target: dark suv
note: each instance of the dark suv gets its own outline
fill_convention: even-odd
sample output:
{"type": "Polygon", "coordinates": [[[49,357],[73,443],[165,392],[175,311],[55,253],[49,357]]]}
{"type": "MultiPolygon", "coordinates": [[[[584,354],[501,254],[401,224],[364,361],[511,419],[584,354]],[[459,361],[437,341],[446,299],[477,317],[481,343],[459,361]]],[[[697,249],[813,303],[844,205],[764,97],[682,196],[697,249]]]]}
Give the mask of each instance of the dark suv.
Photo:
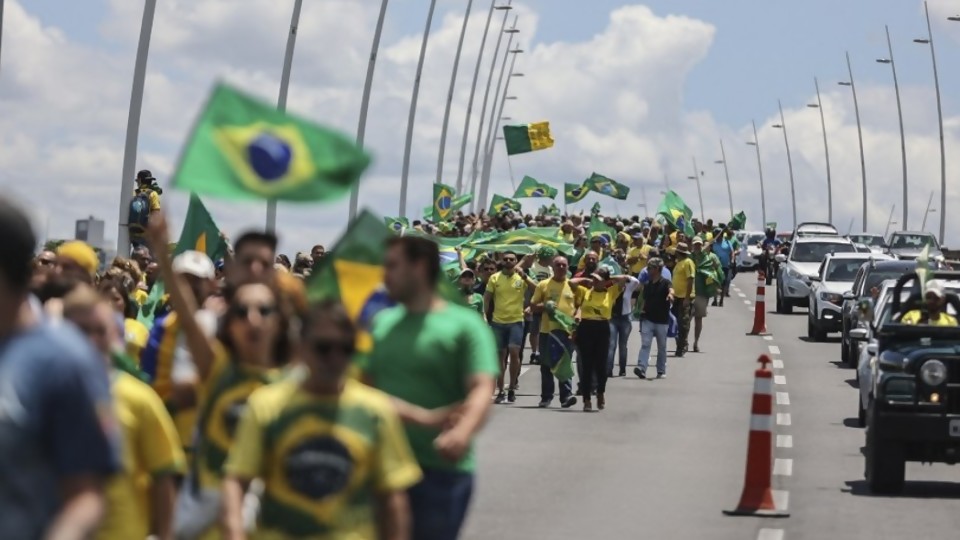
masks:
{"type": "MultiPolygon", "coordinates": [[[[871,395],[866,414],[865,475],[869,489],[875,493],[900,493],[905,480],[905,465],[906,461],[956,464],[960,459],[960,327],[900,324],[899,320],[907,312],[923,308],[924,303],[916,273],[911,272],[899,279],[893,294],[891,311],[893,318],[876,328],[877,356],[871,367],[871,395]],[[903,301],[904,292],[909,293],[903,301]]],[[[960,280],[960,272],[933,272],[935,279],[960,280]]],[[[954,310],[960,310],[960,297],[948,291],[947,300],[954,310]]]]}
{"type": "Polygon", "coordinates": [[[841,318],[841,361],[848,365],[855,365],[859,356],[857,342],[850,338],[849,331],[861,326],[859,312],[856,308],[859,302],[867,298],[876,300],[875,294],[879,292],[879,288],[883,281],[890,279],[896,279],[916,268],[916,261],[886,260],[875,260],[863,265],[855,276],[851,292],[844,293],[841,318]]]}

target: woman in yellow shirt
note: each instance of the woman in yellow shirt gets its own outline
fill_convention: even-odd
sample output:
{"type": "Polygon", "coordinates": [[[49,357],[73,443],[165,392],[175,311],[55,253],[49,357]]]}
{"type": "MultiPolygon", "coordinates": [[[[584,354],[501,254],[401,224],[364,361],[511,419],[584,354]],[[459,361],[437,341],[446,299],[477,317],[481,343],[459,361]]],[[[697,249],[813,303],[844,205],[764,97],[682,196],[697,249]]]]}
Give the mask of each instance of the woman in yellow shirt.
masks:
{"type": "Polygon", "coordinates": [[[602,411],[605,407],[605,390],[607,379],[607,363],[610,341],[610,324],[613,308],[625,282],[630,278],[626,276],[611,276],[609,267],[604,266],[599,268],[579,290],[582,300],[580,304],[581,319],[575,336],[581,367],[580,391],[583,399],[583,410],[587,412],[592,411],[591,395],[596,384],[597,406],[602,411]]]}
{"type": "Polygon", "coordinates": [[[108,301],[115,311],[124,317],[124,335],[125,351],[139,366],[141,353],[146,346],[149,338],[149,329],[134,318],[137,309],[132,299],[126,294],[122,284],[114,280],[104,279],[98,286],[98,292],[108,301]]]}

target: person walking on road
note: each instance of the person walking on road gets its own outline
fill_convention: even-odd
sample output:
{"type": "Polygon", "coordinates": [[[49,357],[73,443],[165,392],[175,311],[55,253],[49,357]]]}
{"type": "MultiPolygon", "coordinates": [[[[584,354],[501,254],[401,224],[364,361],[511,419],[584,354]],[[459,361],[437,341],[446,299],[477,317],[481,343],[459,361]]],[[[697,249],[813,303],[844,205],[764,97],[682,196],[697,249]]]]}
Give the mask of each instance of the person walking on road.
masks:
{"type": "Polygon", "coordinates": [[[728,294],[730,281],[732,278],[732,266],[735,260],[735,252],[736,248],[734,244],[735,239],[731,238],[730,230],[720,231],[718,230],[711,245],[712,252],[716,255],[720,262],[723,278],[722,285],[718,288],[716,297],[715,295],[712,305],[722,307],[724,306],[724,299],[728,294]]]}
{"type": "MultiPolygon", "coordinates": [[[[577,281],[568,279],[569,265],[568,260],[562,256],[556,256],[552,264],[553,275],[550,279],[542,281],[536,286],[530,307],[531,312],[541,314],[540,338],[542,359],[540,364],[541,382],[541,395],[540,408],[548,408],[553,399],[555,390],[554,373],[551,368],[560,360],[551,357],[555,348],[552,341],[554,333],[563,342],[569,343],[570,335],[563,325],[551,319],[544,311],[548,302],[552,302],[558,312],[570,319],[575,320],[579,318],[580,299],[576,293],[578,288],[577,281]]],[[[568,409],[578,402],[572,391],[572,378],[558,379],[561,406],[568,409]]]]}
{"type": "Polygon", "coordinates": [[[577,329],[576,340],[579,353],[578,358],[583,364],[581,371],[582,378],[580,383],[584,411],[588,412],[592,410],[591,393],[596,387],[597,403],[598,409],[603,410],[605,406],[605,391],[607,379],[607,361],[609,357],[611,338],[611,319],[616,299],[622,292],[629,276],[610,276],[610,267],[602,266],[590,278],[582,292],[583,299],[581,305],[581,322],[577,329]]]}
{"type": "Polygon", "coordinates": [[[640,281],[632,275],[632,270],[630,275],[625,276],[613,305],[612,314],[610,321],[610,336],[607,363],[607,377],[613,377],[615,355],[619,348],[619,369],[618,376],[623,377],[626,373],[629,336],[633,329],[632,318],[633,308],[633,297],[640,286],[640,281]]]}
{"type": "Polygon", "coordinates": [[[405,426],[414,456],[422,469],[423,480],[408,491],[413,521],[413,538],[420,540],[448,540],[457,538],[466,515],[473,489],[475,465],[473,440],[485,423],[491,406],[490,400],[500,368],[494,338],[484,319],[471,309],[444,301],[436,291],[442,277],[438,244],[429,239],[410,236],[392,237],[388,242],[384,263],[384,282],[389,293],[400,305],[381,311],[374,320],[372,328],[373,346],[364,374],[371,384],[391,396],[405,426]]]}
{"type": "Polygon", "coordinates": [[[484,296],[484,304],[488,306],[490,326],[496,338],[498,354],[501,363],[500,373],[497,383],[497,394],[494,403],[515,402],[520,370],[520,351],[523,343],[524,307],[527,289],[535,287],[536,283],[526,274],[525,268],[517,269],[518,259],[515,253],[507,252],[500,258],[504,268],[490,277],[484,296]],[[510,385],[506,394],[504,391],[504,380],[509,365],[510,385]]]}
{"type": "Polygon", "coordinates": [[[641,379],[646,379],[646,372],[648,367],[653,339],[657,340],[657,379],[666,378],[667,348],[667,336],[671,306],[674,299],[674,291],[671,281],[661,276],[664,265],[662,259],[654,257],[649,260],[647,268],[649,280],[643,287],[643,306],[641,314],[641,330],[642,342],[638,360],[638,365],[633,372],[641,379]]]}
{"type": "Polygon", "coordinates": [[[683,357],[687,351],[694,297],[694,277],[696,273],[696,267],[690,257],[689,246],[685,243],[680,243],[677,248],[676,253],[678,260],[675,266],[672,280],[675,296],[672,311],[678,323],[678,330],[676,340],[676,357],[683,357]]]}
{"type": "Polygon", "coordinates": [[[696,273],[694,281],[695,289],[695,296],[693,304],[694,332],[694,352],[700,352],[699,343],[703,328],[703,321],[707,315],[709,302],[716,294],[721,284],[722,276],[721,262],[715,254],[704,249],[704,240],[697,236],[693,241],[693,251],[691,258],[696,266],[696,273]]]}

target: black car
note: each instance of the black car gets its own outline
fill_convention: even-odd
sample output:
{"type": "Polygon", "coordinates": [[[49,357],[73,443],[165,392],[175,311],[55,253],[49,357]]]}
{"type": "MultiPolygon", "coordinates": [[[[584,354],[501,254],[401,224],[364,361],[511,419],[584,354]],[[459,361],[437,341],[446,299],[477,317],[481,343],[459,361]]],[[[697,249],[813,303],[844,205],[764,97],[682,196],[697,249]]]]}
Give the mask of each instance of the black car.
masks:
{"type": "MultiPolygon", "coordinates": [[[[898,493],[902,491],[905,479],[905,465],[906,461],[955,464],[960,460],[960,326],[903,325],[898,322],[909,311],[923,309],[924,304],[916,272],[899,278],[892,299],[893,319],[876,328],[877,356],[871,367],[870,398],[866,413],[865,475],[869,489],[875,493],[898,493]],[[908,292],[907,300],[901,301],[904,291],[908,292]]],[[[960,272],[934,272],[936,279],[960,280],[960,272]]],[[[947,298],[954,311],[960,311],[960,297],[948,291],[947,298]]]]}
{"type": "Polygon", "coordinates": [[[860,325],[860,314],[856,307],[861,300],[868,298],[876,300],[875,296],[884,280],[896,279],[908,272],[915,270],[916,266],[915,261],[890,260],[877,260],[864,264],[860,269],[855,277],[851,291],[845,294],[842,307],[841,336],[841,360],[844,364],[855,365],[859,356],[858,349],[858,343],[850,338],[849,332],[860,325]]]}

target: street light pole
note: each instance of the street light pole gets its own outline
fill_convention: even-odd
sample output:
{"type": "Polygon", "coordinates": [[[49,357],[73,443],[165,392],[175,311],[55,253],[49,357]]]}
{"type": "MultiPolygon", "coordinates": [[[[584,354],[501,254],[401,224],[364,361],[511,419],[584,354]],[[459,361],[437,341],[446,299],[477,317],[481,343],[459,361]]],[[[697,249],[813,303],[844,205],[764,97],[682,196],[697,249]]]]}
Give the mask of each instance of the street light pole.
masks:
{"type": "MultiPolygon", "coordinates": [[[[468,0],[463,23],[455,56],[442,125],[439,152],[437,171],[437,183],[443,182],[443,167],[447,135],[449,124],[450,113],[458,74],[460,60],[464,41],[472,8],[473,0],[468,0]]],[[[457,186],[458,194],[461,187],[457,186]]]]}
{"type": "MultiPolygon", "coordinates": [[[[484,208],[487,203],[488,192],[495,146],[496,146],[497,134],[502,119],[503,111],[509,92],[510,84],[513,78],[522,75],[514,72],[516,60],[519,54],[523,52],[522,50],[509,50],[508,53],[513,55],[511,60],[509,72],[503,90],[503,95],[500,99],[498,112],[491,119],[491,124],[489,132],[489,139],[485,149],[483,169],[479,199],[480,203],[484,208]]],[[[496,94],[494,104],[496,107],[496,94]]]]}
{"type": "Polygon", "coordinates": [[[727,162],[722,138],[720,138],[721,160],[716,161],[717,164],[723,164],[725,173],[728,195],[728,199],[731,218],[734,214],[734,209],[731,184],[730,180],[729,169],[727,162]]]}
{"type": "Polygon", "coordinates": [[[927,217],[931,211],[935,212],[937,210],[931,208],[933,199],[934,197],[935,191],[931,191],[930,198],[929,196],[928,203],[924,215],[921,228],[921,232],[926,230],[927,217]]]}
{"type": "Polygon", "coordinates": [[[852,91],[855,109],[855,113],[857,125],[861,166],[862,182],[862,220],[863,232],[866,233],[868,229],[868,196],[867,179],[865,167],[865,159],[863,142],[862,127],[856,90],[855,81],[853,75],[849,52],[846,52],[846,60],[848,67],[850,82],[845,81],[837,83],[842,86],[849,86],[852,91]]]}
{"type": "Polygon", "coordinates": [[[700,171],[696,164],[695,155],[692,159],[694,170],[694,176],[688,177],[688,179],[692,179],[696,181],[697,185],[699,202],[700,206],[701,214],[701,220],[704,224],[706,222],[705,213],[702,194],[702,190],[700,178],[700,171]]]}
{"type": "Polygon", "coordinates": [[[884,235],[884,238],[887,238],[889,231],[890,227],[895,224],[896,224],[893,220],[893,216],[895,209],[895,204],[893,204],[889,215],[887,224],[884,235]]]}
{"type": "Polygon", "coordinates": [[[821,120],[825,153],[828,196],[828,222],[833,224],[832,182],[828,141],[825,119],[818,79],[815,76],[815,84],[817,96],[817,104],[808,104],[808,107],[818,109],[821,120]]]}
{"type": "MultiPolygon", "coordinates": [[[[503,109],[502,104],[503,99],[508,95],[507,92],[503,92],[501,98],[501,91],[504,85],[504,76],[506,72],[507,60],[510,54],[515,54],[523,51],[522,50],[509,48],[512,41],[508,43],[507,54],[505,54],[496,90],[493,95],[493,100],[491,104],[491,110],[499,112],[490,116],[488,131],[484,148],[484,158],[481,169],[481,182],[489,178],[488,162],[487,155],[494,143],[503,109]]],[[[513,67],[514,57],[507,80],[507,86],[509,86],[509,77],[513,77],[513,67]]],[[[517,17],[515,16],[514,24],[512,30],[516,31],[516,25],[517,17]]]]}
{"type": "Polygon", "coordinates": [[[755,147],[757,156],[760,189],[761,201],[762,219],[765,228],[767,223],[767,219],[765,201],[765,192],[762,168],[762,164],[760,148],[758,136],[755,121],[752,120],[752,124],[754,136],[754,141],[750,142],[747,142],[747,144],[755,147]]]}
{"type": "Polygon", "coordinates": [[[795,193],[795,189],[794,174],[792,165],[792,161],[787,132],[787,128],[780,100],[778,100],[778,104],[781,121],[781,123],[772,125],[774,128],[778,128],[783,130],[784,139],[786,148],[791,191],[793,226],[795,229],[797,222],[797,213],[795,193]]]}
{"type": "MultiPolygon", "coordinates": [[[[942,245],[944,241],[946,222],[946,213],[944,210],[946,207],[946,170],[945,149],[944,128],[940,89],[937,64],[932,30],[927,2],[924,3],[928,34],[928,39],[914,39],[915,42],[923,44],[929,44],[931,52],[938,114],[939,134],[940,141],[941,177],[940,216],[939,239],[942,245]]],[[[960,21],[960,17],[951,17],[947,20],[960,21]]]]}
{"type": "Polygon", "coordinates": [[[117,242],[117,254],[123,256],[128,255],[130,250],[128,215],[130,203],[133,197],[139,130],[145,84],[146,70],[153,23],[156,6],[156,0],[145,0],[133,79],[126,134],[122,173],[117,242]]]}
{"type": "Polygon", "coordinates": [[[429,35],[435,10],[437,0],[431,0],[428,12],[415,78],[408,121],[404,154],[401,176],[401,189],[399,207],[399,217],[406,217],[407,194],[409,179],[410,162],[414,127],[419,95],[420,85],[424,62],[429,39],[429,35]]]}
{"type": "Polygon", "coordinates": [[[890,35],[889,26],[885,26],[889,55],[889,59],[878,59],[877,62],[883,64],[889,64],[892,70],[897,104],[901,141],[902,164],[903,176],[903,204],[902,230],[907,230],[908,222],[908,181],[906,155],[904,126],[900,93],[897,74],[890,35]]]}
{"type": "MultiPolygon", "coordinates": [[[[389,0],[382,0],[370,55],[362,97],[359,122],[357,133],[357,143],[361,148],[364,144],[365,133],[373,79],[387,8],[389,0]]],[[[358,210],[359,188],[359,181],[352,186],[349,211],[349,217],[351,221],[355,218],[358,210]]]]}

